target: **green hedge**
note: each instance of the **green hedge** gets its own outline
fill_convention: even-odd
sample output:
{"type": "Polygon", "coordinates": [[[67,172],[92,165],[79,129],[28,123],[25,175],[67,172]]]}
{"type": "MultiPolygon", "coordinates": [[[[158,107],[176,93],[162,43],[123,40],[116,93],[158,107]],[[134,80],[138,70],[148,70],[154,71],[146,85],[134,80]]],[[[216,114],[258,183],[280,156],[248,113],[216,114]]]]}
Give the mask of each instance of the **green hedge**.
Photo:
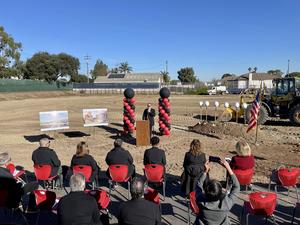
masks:
{"type": "Polygon", "coordinates": [[[186,90],[184,93],[184,94],[191,95],[206,95],[208,94],[207,90],[209,90],[205,87],[201,87],[203,88],[198,88],[186,90]]]}
{"type": "Polygon", "coordinates": [[[48,82],[37,80],[20,80],[4,79],[0,79],[0,92],[21,92],[42,91],[60,91],[71,90],[73,89],[73,85],[64,83],[54,82],[49,84],[48,82]]]}

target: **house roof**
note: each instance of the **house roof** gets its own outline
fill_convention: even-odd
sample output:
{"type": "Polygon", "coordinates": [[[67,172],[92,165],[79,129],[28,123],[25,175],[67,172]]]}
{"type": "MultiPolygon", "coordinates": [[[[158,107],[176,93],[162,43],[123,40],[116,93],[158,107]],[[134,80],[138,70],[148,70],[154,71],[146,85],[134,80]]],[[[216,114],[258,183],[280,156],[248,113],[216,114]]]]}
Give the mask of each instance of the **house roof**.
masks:
{"type": "MultiPolygon", "coordinates": [[[[272,80],[279,77],[279,76],[274,75],[266,73],[258,73],[252,72],[252,80],[272,80]]],[[[232,79],[227,79],[230,80],[234,81],[239,80],[248,80],[249,78],[249,73],[248,73],[241,75],[237,77],[233,77],[232,79]]]]}
{"type": "Polygon", "coordinates": [[[160,73],[127,73],[119,74],[111,73],[106,76],[101,76],[97,77],[94,83],[105,83],[124,82],[159,82],[161,75],[160,73]]]}

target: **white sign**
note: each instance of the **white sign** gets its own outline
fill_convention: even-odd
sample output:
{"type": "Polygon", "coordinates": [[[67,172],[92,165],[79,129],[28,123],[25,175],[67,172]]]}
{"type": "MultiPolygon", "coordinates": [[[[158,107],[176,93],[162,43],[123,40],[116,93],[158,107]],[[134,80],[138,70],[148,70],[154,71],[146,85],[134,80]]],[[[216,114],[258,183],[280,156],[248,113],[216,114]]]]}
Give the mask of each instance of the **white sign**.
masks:
{"type": "Polygon", "coordinates": [[[107,126],[108,124],[108,118],[107,114],[108,110],[106,109],[83,109],[83,113],[84,127],[95,126],[107,126]]]}
{"type": "Polygon", "coordinates": [[[50,111],[48,112],[40,112],[39,115],[40,119],[40,123],[41,131],[59,130],[62,129],[69,129],[68,112],[69,111],[50,111]]]}

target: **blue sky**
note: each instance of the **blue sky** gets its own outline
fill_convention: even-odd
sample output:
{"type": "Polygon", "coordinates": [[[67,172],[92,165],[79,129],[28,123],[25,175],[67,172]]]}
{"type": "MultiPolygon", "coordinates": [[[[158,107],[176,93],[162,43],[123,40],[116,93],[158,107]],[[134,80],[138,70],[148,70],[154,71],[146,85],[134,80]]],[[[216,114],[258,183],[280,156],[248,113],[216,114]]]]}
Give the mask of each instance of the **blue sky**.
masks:
{"type": "Polygon", "coordinates": [[[12,0],[1,2],[0,24],[18,41],[23,43],[23,59],[30,57],[37,51],[47,51],[51,53],[66,52],[79,58],[81,62],[81,72],[85,73],[86,69],[83,58],[87,53],[92,57],[91,66],[99,58],[112,67],[123,61],[128,61],[136,72],[163,71],[167,59],[170,73],[173,79],[177,77],[177,72],[181,67],[192,66],[200,80],[208,80],[219,77],[226,72],[240,74],[247,72],[247,67],[258,67],[258,71],[265,71],[278,68],[286,72],[288,58],[291,62],[291,71],[300,71],[300,0],[253,0],[249,1],[235,0],[114,0],[80,0],[53,0],[49,1],[33,0],[19,1],[12,0]]]}

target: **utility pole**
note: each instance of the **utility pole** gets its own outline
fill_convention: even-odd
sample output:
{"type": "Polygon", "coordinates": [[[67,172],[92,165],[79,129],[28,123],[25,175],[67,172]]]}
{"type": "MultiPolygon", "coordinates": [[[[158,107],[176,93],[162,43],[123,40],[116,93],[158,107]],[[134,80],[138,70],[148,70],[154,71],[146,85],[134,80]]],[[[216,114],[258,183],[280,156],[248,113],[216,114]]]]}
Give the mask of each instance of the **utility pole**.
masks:
{"type": "Polygon", "coordinates": [[[87,75],[86,73],[87,77],[87,83],[89,83],[89,61],[91,60],[91,56],[89,56],[88,53],[85,57],[84,55],[84,60],[86,61],[87,71],[87,75]]]}
{"type": "Polygon", "coordinates": [[[287,77],[289,76],[290,66],[290,60],[288,58],[288,64],[287,77]]]}
{"type": "Polygon", "coordinates": [[[166,60],[166,71],[168,74],[168,60],[166,60]]]}

